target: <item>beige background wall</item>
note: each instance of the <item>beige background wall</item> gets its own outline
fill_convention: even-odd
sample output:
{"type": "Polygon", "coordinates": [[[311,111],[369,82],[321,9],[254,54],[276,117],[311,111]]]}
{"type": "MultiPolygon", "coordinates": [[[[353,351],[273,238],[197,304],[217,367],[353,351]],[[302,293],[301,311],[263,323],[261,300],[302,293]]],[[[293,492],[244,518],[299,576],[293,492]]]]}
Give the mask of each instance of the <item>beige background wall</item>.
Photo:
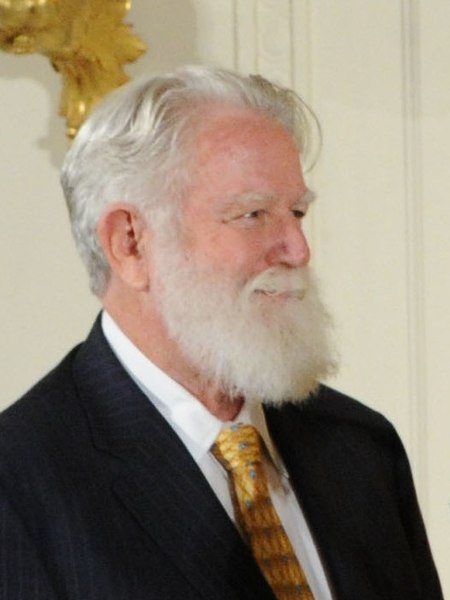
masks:
{"type": "MultiPolygon", "coordinates": [[[[336,319],[342,362],[341,374],[332,384],[385,413],[396,425],[408,450],[436,559],[446,591],[450,596],[450,449],[449,428],[450,240],[450,43],[448,32],[450,2],[444,0],[177,0],[135,0],[129,19],[149,46],[148,54],[127,71],[134,76],[187,62],[214,63],[244,71],[257,71],[299,89],[320,116],[324,131],[324,147],[321,160],[309,183],[320,195],[309,225],[315,264],[336,319]]],[[[66,147],[63,121],[56,117],[60,81],[45,59],[38,56],[18,57],[0,53],[0,192],[1,330],[0,361],[1,403],[6,406],[60,359],[66,350],[85,336],[99,307],[86,288],[86,278],[74,250],[58,181],[58,169],[66,147]]]]}

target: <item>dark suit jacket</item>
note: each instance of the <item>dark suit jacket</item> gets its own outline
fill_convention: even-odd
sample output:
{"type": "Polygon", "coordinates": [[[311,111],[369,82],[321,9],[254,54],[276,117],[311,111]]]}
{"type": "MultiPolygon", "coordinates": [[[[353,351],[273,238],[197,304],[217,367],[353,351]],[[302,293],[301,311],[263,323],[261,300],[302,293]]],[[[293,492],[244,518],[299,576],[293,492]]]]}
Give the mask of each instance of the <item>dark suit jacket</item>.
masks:
{"type": "MultiPolygon", "coordinates": [[[[0,600],[250,600],[274,599],[243,541],[180,440],[122,368],[111,351],[97,322],[87,341],[72,351],[60,365],[0,417],[0,600]]],[[[418,507],[406,455],[394,430],[381,415],[324,386],[317,395],[302,405],[267,410],[268,426],[290,473],[290,477],[313,533],[336,598],[346,600],[436,600],[442,597],[418,507]]]]}

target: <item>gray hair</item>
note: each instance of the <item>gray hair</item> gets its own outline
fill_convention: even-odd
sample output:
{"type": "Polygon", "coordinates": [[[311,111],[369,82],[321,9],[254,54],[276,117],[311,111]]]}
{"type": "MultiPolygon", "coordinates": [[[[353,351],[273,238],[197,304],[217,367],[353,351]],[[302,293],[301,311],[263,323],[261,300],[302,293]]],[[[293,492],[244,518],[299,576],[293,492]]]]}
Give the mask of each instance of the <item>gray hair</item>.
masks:
{"type": "Polygon", "coordinates": [[[189,150],[188,135],[201,120],[202,111],[208,103],[220,103],[253,108],[282,123],[294,138],[303,156],[308,155],[315,140],[320,140],[320,129],[314,114],[293,91],[276,85],[258,75],[242,76],[219,68],[200,66],[186,66],[166,75],[147,77],[125,85],[112,93],[98,106],[80,129],[64,161],[61,176],[61,181],[69,211],[74,238],[79,252],[87,268],[93,293],[102,296],[109,279],[109,266],[98,239],[96,231],[98,220],[107,205],[115,201],[128,202],[144,213],[154,228],[167,227],[168,215],[177,223],[179,203],[189,179],[189,150]]]}

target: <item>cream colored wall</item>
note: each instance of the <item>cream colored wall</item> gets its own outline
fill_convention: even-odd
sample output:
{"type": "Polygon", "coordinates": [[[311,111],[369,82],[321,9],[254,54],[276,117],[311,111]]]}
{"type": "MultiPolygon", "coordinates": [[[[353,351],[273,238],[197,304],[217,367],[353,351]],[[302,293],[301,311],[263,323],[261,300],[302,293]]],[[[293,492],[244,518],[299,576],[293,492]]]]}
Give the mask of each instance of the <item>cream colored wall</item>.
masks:
{"type": "MultiPolygon", "coordinates": [[[[335,314],[343,367],[334,385],[385,413],[396,425],[407,447],[444,588],[450,593],[450,497],[449,384],[450,284],[448,279],[450,240],[447,231],[450,220],[450,40],[446,29],[450,19],[448,0],[165,0],[135,0],[130,19],[149,46],[149,53],[128,71],[133,75],[172,67],[185,62],[209,62],[246,71],[257,71],[299,89],[318,112],[324,129],[324,147],[321,160],[309,181],[321,198],[313,210],[309,229],[317,268],[330,306],[335,314]]],[[[66,147],[62,121],[55,116],[60,82],[43,57],[13,57],[0,53],[1,140],[0,153],[1,252],[1,335],[0,357],[3,405],[7,405],[53,365],[69,347],[84,337],[99,307],[87,292],[85,275],[73,248],[58,180],[58,168],[66,147]]]]}

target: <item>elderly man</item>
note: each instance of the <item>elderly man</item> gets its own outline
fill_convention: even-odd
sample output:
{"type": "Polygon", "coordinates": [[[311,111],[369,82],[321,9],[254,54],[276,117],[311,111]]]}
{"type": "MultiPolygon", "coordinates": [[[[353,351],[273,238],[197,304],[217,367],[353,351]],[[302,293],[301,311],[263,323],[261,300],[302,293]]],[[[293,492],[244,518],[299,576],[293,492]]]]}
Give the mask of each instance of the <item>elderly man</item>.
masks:
{"type": "Polygon", "coordinates": [[[404,450],[391,425],[380,415],[320,383],[336,368],[328,337],[328,320],[308,265],[310,251],[301,225],[313,196],[304,182],[302,165],[307,159],[315,119],[296,95],[257,76],[245,77],[214,68],[191,67],[123,87],[102,103],[80,131],[64,163],[62,178],[76,243],[87,268],[93,292],[101,299],[103,310],[88,339],[0,418],[0,502],[1,562],[0,595],[1,600],[166,600],[333,599],[352,600],[436,600],[442,597],[404,450]]]}

